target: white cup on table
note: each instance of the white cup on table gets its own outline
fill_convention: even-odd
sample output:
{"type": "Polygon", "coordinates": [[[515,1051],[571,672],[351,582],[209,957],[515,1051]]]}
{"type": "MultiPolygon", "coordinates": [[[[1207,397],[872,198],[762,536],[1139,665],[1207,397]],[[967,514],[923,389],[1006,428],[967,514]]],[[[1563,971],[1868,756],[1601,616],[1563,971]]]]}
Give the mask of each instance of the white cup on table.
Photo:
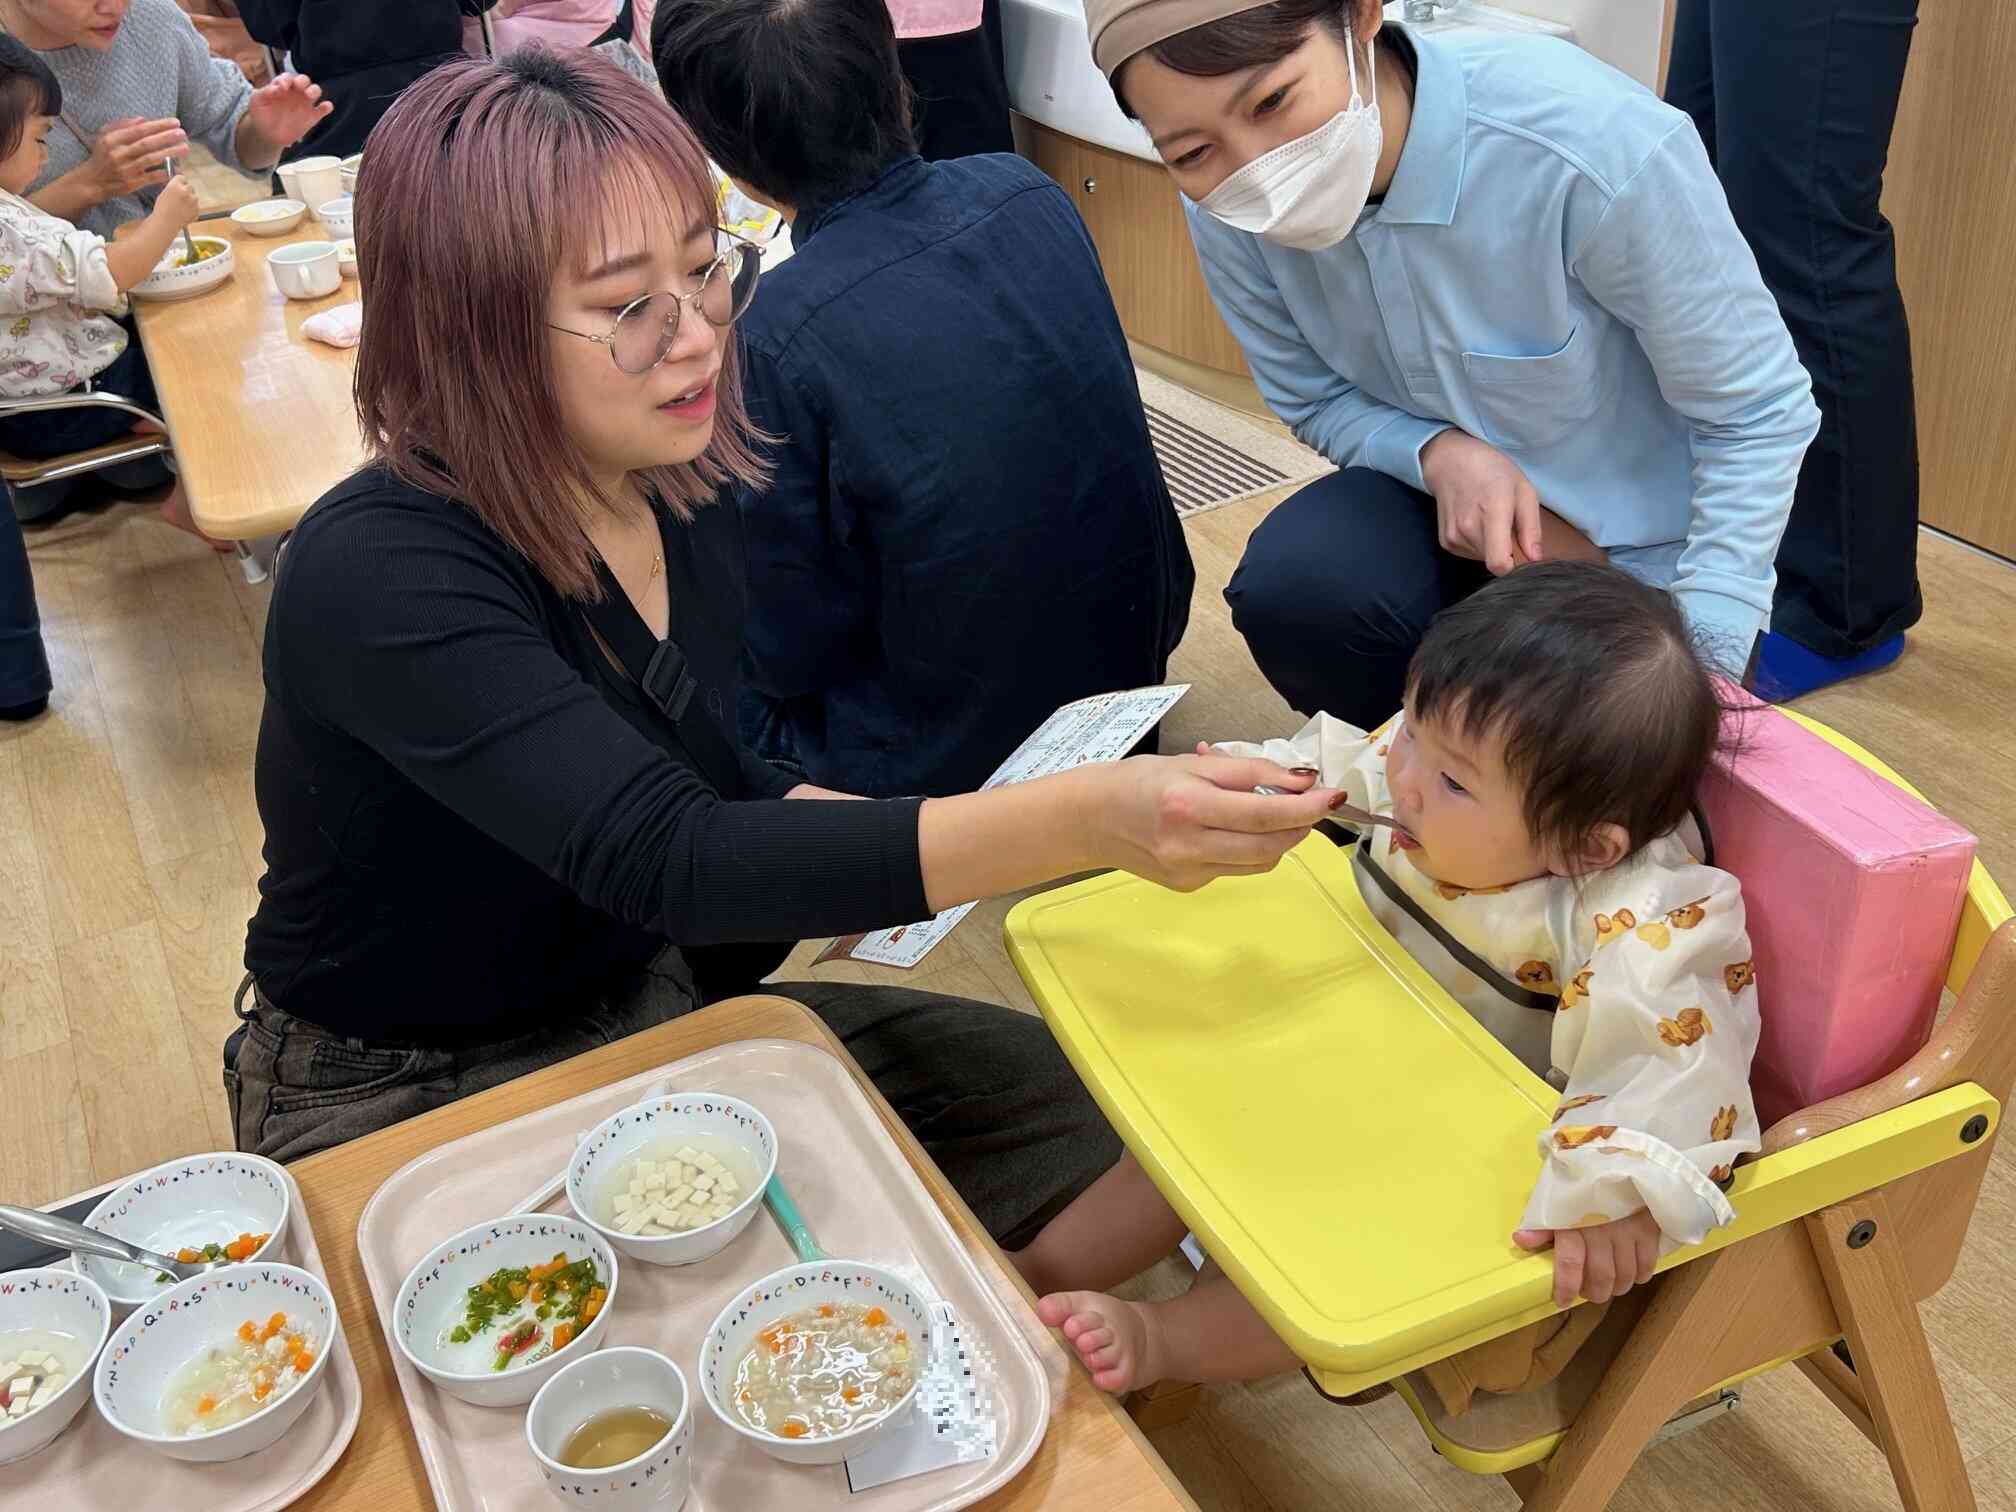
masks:
{"type": "Polygon", "coordinates": [[[312,207],[317,207],[335,199],[344,193],[341,176],[341,159],[327,155],[308,157],[280,165],[277,170],[288,196],[312,207]]]}
{"type": "Polygon", "coordinates": [[[610,1346],[565,1366],[543,1385],[530,1404],[526,1419],[526,1439],[551,1492],[572,1507],[591,1505],[601,1512],[678,1512],[689,1496],[692,1473],[694,1414],[686,1379],[677,1365],[657,1351],[633,1346],[610,1346]],[[577,1469],[560,1462],[559,1453],[575,1432],[598,1414],[620,1407],[647,1407],[657,1412],[673,1425],[649,1450],[622,1464],[600,1469],[577,1469]]]}
{"type": "Polygon", "coordinates": [[[290,298],[305,300],[319,298],[335,292],[342,282],[339,253],[335,243],[326,241],[308,241],[281,246],[268,256],[267,263],[277,287],[290,298]]]}

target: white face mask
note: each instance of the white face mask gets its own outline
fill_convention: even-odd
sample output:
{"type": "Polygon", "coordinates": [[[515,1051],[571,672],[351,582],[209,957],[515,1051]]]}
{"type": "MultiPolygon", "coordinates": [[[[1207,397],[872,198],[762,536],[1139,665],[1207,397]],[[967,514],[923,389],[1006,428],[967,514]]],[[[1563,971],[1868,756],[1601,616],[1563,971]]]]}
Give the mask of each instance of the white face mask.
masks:
{"type": "Polygon", "coordinates": [[[1271,150],[1231,174],[1198,203],[1201,209],[1229,226],[1295,249],[1313,251],[1331,247],[1349,235],[1367,202],[1383,142],[1370,43],[1367,47],[1370,102],[1361,98],[1355,64],[1356,42],[1346,41],[1351,97],[1347,107],[1318,129],[1271,150]]]}

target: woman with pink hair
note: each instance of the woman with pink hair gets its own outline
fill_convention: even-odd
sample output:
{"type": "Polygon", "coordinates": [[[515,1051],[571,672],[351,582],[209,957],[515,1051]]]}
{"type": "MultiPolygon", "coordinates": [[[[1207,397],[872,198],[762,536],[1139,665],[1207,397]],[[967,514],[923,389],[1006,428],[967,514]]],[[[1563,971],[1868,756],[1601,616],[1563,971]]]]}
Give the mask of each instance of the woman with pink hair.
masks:
{"type": "MultiPolygon", "coordinates": [[[[357,185],[356,228],[366,300],[354,389],[370,461],[308,511],[279,568],[264,645],[265,705],[254,772],[267,861],[225,1073],[240,1147],[290,1160],[753,988],[797,940],[900,924],[963,902],[1095,867],[1123,866],[1179,886],[1272,866],[1336,797],[1270,762],[1219,757],[1138,758],[945,799],[854,800],[795,781],[740,745],[734,721],[747,590],[739,513],[716,493],[760,473],[744,414],[733,326],[755,293],[761,258],[715,229],[714,177],[692,132],[654,93],[591,54],[529,46],[496,61],[454,60],[407,89],[376,128],[357,185]]],[[[1001,1007],[894,989],[814,982],[764,987],[809,1005],[850,1049],[1001,1243],[1018,1250],[1119,1157],[1119,1145],[1040,1021],[1001,1007]]]]}

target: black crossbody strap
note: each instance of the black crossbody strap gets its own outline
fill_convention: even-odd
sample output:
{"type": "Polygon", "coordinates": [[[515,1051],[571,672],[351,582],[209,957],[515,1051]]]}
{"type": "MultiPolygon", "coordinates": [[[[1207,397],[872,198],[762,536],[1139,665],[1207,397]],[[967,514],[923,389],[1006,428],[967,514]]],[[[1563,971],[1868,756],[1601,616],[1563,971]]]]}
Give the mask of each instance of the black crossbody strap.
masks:
{"type": "Polygon", "coordinates": [[[1353,858],[1359,870],[1372,878],[1382,893],[1436,941],[1450,956],[1514,1006],[1552,1013],[1559,1008],[1559,997],[1532,991],[1506,978],[1498,969],[1459,941],[1398,884],[1373,858],[1372,838],[1376,831],[1369,831],[1361,838],[1353,858]]]}
{"type": "Polygon", "coordinates": [[[697,695],[698,685],[689,669],[684,651],[672,638],[656,639],[604,562],[598,558],[595,567],[602,592],[599,601],[581,603],[582,613],[648,701],[672,722],[681,742],[713,786],[723,797],[738,797],[742,789],[742,769],[734,744],[697,695]]]}

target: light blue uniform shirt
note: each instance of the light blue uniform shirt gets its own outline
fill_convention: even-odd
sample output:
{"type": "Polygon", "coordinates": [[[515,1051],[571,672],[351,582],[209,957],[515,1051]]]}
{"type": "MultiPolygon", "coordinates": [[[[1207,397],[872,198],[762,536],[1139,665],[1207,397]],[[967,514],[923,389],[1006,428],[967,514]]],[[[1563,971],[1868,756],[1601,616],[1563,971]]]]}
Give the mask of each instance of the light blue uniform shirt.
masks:
{"type": "Polygon", "coordinates": [[[1334,248],[1304,253],[1231,228],[1183,202],[1207,283],[1270,405],[1304,442],[1343,467],[1368,466],[1421,489],[1420,448],[1451,424],[1490,443],[1520,465],[1544,502],[1640,577],[1670,588],[1718,661],[1740,671],[1773,603],[1774,561],[1803,455],[1819,424],[1808,378],[1689,118],[1571,43],[1482,32],[1436,39],[1409,32],[1419,65],[1411,126],[1388,192],[1334,248]]]}

